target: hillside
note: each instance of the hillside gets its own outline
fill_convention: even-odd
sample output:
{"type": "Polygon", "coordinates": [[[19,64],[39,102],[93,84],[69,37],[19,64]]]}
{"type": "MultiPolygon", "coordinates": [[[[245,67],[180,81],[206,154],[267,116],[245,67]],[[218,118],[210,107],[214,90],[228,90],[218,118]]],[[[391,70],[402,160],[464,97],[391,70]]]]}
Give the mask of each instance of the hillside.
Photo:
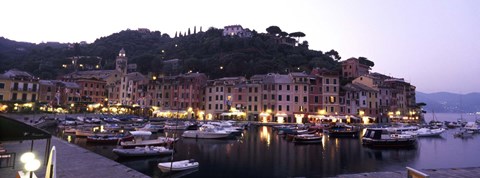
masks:
{"type": "Polygon", "coordinates": [[[231,76],[244,76],[248,77],[257,74],[263,74],[271,72],[284,73],[295,71],[309,71],[313,68],[320,67],[339,70],[339,55],[335,50],[331,50],[326,53],[308,49],[307,43],[294,47],[278,43],[275,35],[253,31],[253,36],[249,38],[227,37],[222,36],[222,29],[211,28],[206,31],[172,38],[158,31],[149,32],[132,30],[126,30],[98,39],[93,43],[84,45],[76,44],[65,44],[54,46],[45,44],[41,45],[30,44],[26,46],[22,55],[17,55],[11,51],[13,45],[0,45],[0,51],[5,50],[0,57],[5,62],[2,66],[1,70],[16,68],[30,72],[42,78],[49,79],[72,71],[62,68],[62,64],[69,64],[68,57],[77,56],[97,56],[101,58],[100,65],[105,69],[113,69],[115,57],[121,48],[125,49],[130,63],[137,63],[139,72],[146,74],[150,72],[161,73],[162,61],[172,59],[180,59],[180,67],[182,72],[204,72],[211,78],[215,78],[231,76]]]}
{"type": "Polygon", "coordinates": [[[471,93],[463,95],[464,94],[457,94],[445,92],[431,93],[429,94],[420,92],[416,92],[417,102],[424,102],[427,104],[424,108],[428,113],[433,111],[439,113],[443,112],[450,113],[465,113],[480,112],[480,93],[471,93]]]}

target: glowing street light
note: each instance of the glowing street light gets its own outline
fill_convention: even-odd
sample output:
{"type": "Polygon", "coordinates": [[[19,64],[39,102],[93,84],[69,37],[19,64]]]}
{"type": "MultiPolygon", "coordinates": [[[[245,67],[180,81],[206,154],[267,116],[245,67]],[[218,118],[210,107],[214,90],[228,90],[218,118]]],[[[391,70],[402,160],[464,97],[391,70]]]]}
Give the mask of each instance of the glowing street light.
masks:
{"type": "Polygon", "coordinates": [[[27,172],[29,172],[30,178],[32,178],[34,173],[34,171],[38,170],[41,165],[41,162],[37,159],[35,157],[34,153],[30,152],[26,152],[20,157],[20,161],[25,164],[24,167],[27,172]]]}

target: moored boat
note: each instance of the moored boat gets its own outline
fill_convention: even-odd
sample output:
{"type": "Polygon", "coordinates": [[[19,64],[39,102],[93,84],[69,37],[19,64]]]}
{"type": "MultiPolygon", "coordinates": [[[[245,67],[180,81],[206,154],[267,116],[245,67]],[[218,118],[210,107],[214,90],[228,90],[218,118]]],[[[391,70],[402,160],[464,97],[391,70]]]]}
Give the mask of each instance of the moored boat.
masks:
{"type": "Polygon", "coordinates": [[[321,143],[322,141],[322,136],[317,134],[299,134],[301,135],[297,135],[293,138],[293,142],[299,144],[304,144],[317,143],[321,143]]]}
{"type": "Polygon", "coordinates": [[[129,141],[133,140],[134,137],[131,135],[125,135],[121,134],[119,135],[110,136],[106,135],[98,135],[88,136],[87,139],[87,143],[108,144],[118,144],[119,141],[129,141]]]}
{"type": "Polygon", "coordinates": [[[416,135],[419,137],[428,137],[439,136],[446,130],[443,128],[433,129],[425,128],[421,128],[416,131],[416,135]]]}
{"type": "Polygon", "coordinates": [[[173,149],[169,149],[165,147],[159,146],[147,146],[143,147],[136,147],[132,149],[116,148],[112,151],[120,157],[134,157],[151,156],[155,156],[170,155],[173,153],[173,149]]]}
{"type": "Polygon", "coordinates": [[[343,137],[358,138],[361,130],[356,127],[344,124],[336,124],[328,129],[328,135],[331,137],[343,137]]]}
{"type": "Polygon", "coordinates": [[[412,147],[416,145],[417,141],[417,137],[413,135],[405,134],[393,133],[390,131],[384,128],[368,128],[362,138],[362,141],[363,145],[367,146],[376,147],[412,147]]]}
{"type": "Polygon", "coordinates": [[[178,141],[178,137],[177,139],[165,137],[159,137],[156,139],[150,139],[144,140],[140,138],[135,138],[131,141],[121,141],[120,144],[123,148],[129,148],[147,146],[159,146],[166,145],[173,142],[178,141]]]}
{"type": "Polygon", "coordinates": [[[215,126],[209,124],[205,124],[201,126],[199,130],[189,130],[185,131],[182,135],[182,137],[189,138],[212,139],[216,139],[225,138],[229,137],[231,133],[230,131],[226,131],[215,126]]]}
{"type": "Polygon", "coordinates": [[[197,168],[199,165],[199,163],[194,160],[180,160],[182,161],[168,162],[159,163],[158,165],[159,169],[163,172],[177,171],[181,171],[186,170],[197,168]]]}

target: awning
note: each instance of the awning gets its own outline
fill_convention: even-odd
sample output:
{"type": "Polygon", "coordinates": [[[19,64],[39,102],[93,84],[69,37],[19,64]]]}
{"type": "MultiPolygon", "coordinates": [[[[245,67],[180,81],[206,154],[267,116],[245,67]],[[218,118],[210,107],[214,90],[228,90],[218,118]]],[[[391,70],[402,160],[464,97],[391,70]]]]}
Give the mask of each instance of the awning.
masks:
{"type": "Polygon", "coordinates": [[[4,117],[5,116],[0,116],[0,141],[15,141],[30,140],[45,139],[49,139],[52,137],[51,134],[43,130],[27,124],[16,120],[4,117]]]}

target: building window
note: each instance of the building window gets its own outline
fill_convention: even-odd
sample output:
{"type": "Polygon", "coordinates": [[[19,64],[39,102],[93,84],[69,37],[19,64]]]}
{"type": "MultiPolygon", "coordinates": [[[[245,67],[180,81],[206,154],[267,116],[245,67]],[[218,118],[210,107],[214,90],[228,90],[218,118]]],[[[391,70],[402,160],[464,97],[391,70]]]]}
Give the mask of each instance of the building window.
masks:
{"type": "Polygon", "coordinates": [[[278,95],[278,101],[282,101],[282,95],[278,95]]]}
{"type": "Polygon", "coordinates": [[[329,99],[330,104],[331,103],[335,103],[336,99],[334,96],[330,96],[329,99]]]}
{"type": "Polygon", "coordinates": [[[327,79],[325,80],[326,84],[327,84],[331,83],[329,81],[331,80],[327,79]]]}
{"type": "Polygon", "coordinates": [[[27,94],[23,93],[25,94],[22,94],[22,101],[27,101],[27,94]]]}
{"type": "Polygon", "coordinates": [[[282,105],[278,105],[278,111],[282,111],[282,105]]]}
{"type": "Polygon", "coordinates": [[[295,85],[294,89],[295,87],[295,91],[298,91],[298,85],[295,85]]]}
{"type": "Polygon", "coordinates": [[[242,95],[238,95],[238,100],[241,101],[242,99],[242,95]]]}
{"type": "Polygon", "coordinates": [[[12,100],[17,100],[17,93],[13,93],[12,96],[12,100]]]}
{"type": "Polygon", "coordinates": [[[333,84],[337,84],[337,80],[335,79],[333,79],[333,84]]]}
{"type": "Polygon", "coordinates": [[[0,101],[3,101],[3,95],[0,94],[0,101]]]}
{"type": "Polygon", "coordinates": [[[279,85],[278,89],[279,91],[282,90],[282,85],[279,85]]]}
{"type": "Polygon", "coordinates": [[[307,86],[305,84],[304,88],[304,92],[307,92],[307,86]]]}
{"type": "Polygon", "coordinates": [[[35,102],[36,100],[36,94],[32,94],[31,99],[32,102],[35,102]]]}
{"type": "Polygon", "coordinates": [[[294,98],[294,102],[298,102],[298,96],[295,96],[294,98]]]}
{"type": "Polygon", "coordinates": [[[286,101],[290,101],[290,95],[286,95],[286,101]]]}
{"type": "MultiPolygon", "coordinates": [[[[5,84],[4,83],[0,83],[0,89],[4,89],[5,88],[5,84]]],[[[2,96],[3,96],[3,95],[2,94],[2,96]]]]}
{"type": "Polygon", "coordinates": [[[286,111],[290,111],[290,109],[289,105],[286,105],[286,111]]]}
{"type": "Polygon", "coordinates": [[[307,101],[307,96],[304,96],[303,98],[303,102],[306,103],[307,101]]]}
{"type": "Polygon", "coordinates": [[[319,102],[319,97],[317,96],[314,97],[314,102],[317,103],[319,102]]]}
{"type": "Polygon", "coordinates": [[[287,85],[287,91],[291,90],[290,89],[290,85],[287,85]]]}

